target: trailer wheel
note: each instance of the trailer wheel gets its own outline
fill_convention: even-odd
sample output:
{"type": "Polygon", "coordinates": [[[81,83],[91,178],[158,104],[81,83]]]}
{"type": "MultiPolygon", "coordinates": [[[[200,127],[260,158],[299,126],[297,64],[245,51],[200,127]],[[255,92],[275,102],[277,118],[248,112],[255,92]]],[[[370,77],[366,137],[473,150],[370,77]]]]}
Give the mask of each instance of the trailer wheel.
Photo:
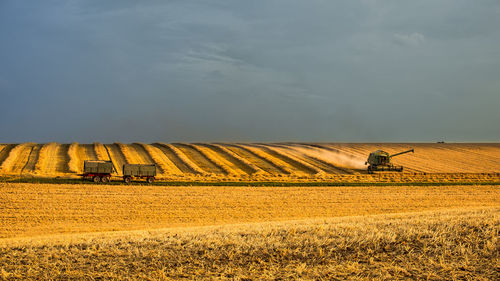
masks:
{"type": "Polygon", "coordinates": [[[124,180],[125,183],[130,184],[131,182],[131,177],[125,177],[124,180]]]}
{"type": "Polygon", "coordinates": [[[94,184],[95,183],[99,183],[101,179],[99,176],[94,176],[93,179],[94,184]]]}
{"type": "Polygon", "coordinates": [[[150,184],[154,183],[154,178],[152,177],[148,177],[147,180],[148,183],[150,184]]]}
{"type": "Polygon", "coordinates": [[[102,183],[108,183],[109,182],[109,178],[107,177],[102,177],[101,180],[102,183]]]}

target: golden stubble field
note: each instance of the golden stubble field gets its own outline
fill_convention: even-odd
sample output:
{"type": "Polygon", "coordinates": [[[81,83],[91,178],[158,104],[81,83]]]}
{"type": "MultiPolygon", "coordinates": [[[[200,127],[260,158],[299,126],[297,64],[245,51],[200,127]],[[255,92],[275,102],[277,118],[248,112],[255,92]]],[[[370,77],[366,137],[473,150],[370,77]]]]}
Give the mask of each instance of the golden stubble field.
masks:
{"type": "Polygon", "coordinates": [[[28,143],[19,144],[0,144],[0,176],[43,177],[75,177],[82,172],[84,160],[112,160],[117,170],[116,176],[120,177],[123,164],[157,164],[158,178],[164,180],[192,181],[292,181],[391,182],[410,182],[414,181],[445,182],[500,181],[500,143],[449,143],[444,144],[432,143],[250,143],[156,143],[149,144],[139,143],[126,144],[120,143],[104,144],[100,143],[86,144],[73,143],[69,144],[49,143],[44,144],[28,143]],[[370,152],[381,149],[393,154],[413,147],[416,152],[398,156],[393,159],[395,164],[405,166],[405,173],[386,173],[383,177],[367,175],[365,162],[370,152]]]}
{"type": "Polygon", "coordinates": [[[275,187],[191,186],[170,187],[160,186],[85,185],[25,184],[0,183],[0,238],[53,234],[71,232],[88,232],[195,226],[302,219],[324,217],[350,216],[421,211],[471,207],[498,206],[500,202],[498,186],[420,186],[314,187],[275,187]]]}
{"type": "Polygon", "coordinates": [[[298,187],[190,187],[14,184],[0,183],[0,279],[142,279],[157,280],[183,279],[214,280],[329,280],[418,279],[441,280],[460,279],[493,280],[498,276],[500,218],[500,194],[498,186],[298,187]]]}

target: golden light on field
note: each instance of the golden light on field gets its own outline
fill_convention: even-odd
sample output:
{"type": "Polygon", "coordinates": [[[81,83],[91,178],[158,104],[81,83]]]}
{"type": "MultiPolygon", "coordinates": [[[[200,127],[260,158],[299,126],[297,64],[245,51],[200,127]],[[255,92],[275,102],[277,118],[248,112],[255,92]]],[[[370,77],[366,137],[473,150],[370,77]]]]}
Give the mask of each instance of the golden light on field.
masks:
{"type": "Polygon", "coordinates": [[[391,181],[411,181],[410,177],[426,178],[429,173],[435,175],[427,181],[449,181],[457,175],[467,181],[467,176],[473,180],[493,178],[498,181],[500,170],[500,144],[375,144],[317,143],[244,144],[228,143],[223,144],[203,143],[192,144],[184,143],[167,144],[163,143],[145,144],[140,143],[126,144],[119,143],[109,144],[64,144],[52,143],[44,144],[25,143],[21,144],[3,144],[0,148],[0,175],[35,176],[50,177],[61,176],[72,177],[82,172],[84,160],[112,160],[120,176],[122,164],[158,164],[158,178],[169,180],[248,180],[254,181],[265,180],[281,181],[296,180],[326,180],[350,182],[391,181]],[[392,154],[409,148],[415,148],[415,153],[398,156],[392,161],[405,167],[405,174],[387,173],[382,176],[366,175],[366,167],[364,163],[369,153],[381,148],[392,154]]]}
{"type": "Polygon", "coordinates": [[[455,279],[493,279],[497,274],[500,195],[498,184],[500,180],[500,144],[253,144],[175,143],[91,144],[25,143],[0,145],[0,177],[78,177],[85,160],[112,160],[120,177],[122,165],[127,163],[156,164],[160,180],[226,182],[227,186],[175,186],[7,183],[0,181],[0,279],[133,279],[165,280],[198,277],[202,279],[245,280],[301,279],[308,280],[355,279],[359,280],[424,278],[432,280],[455,279]],[[405,166],[405,172],[367,174],[363,164],[370,152],[382,148],[392,154],[410,148],[415,148],[416,153],[395,158],[396,164],[405,166]],[[298,184],[320,182],[379,183],[366,186],[232,186],[226,181],[273,181],[298,184]],[[402,182],[418,183],[414,186],[389,185],[402,182]],[[459,182],[469,185],[450,185],[459,182]]]}
{"type": "Polygon", "coordinates": [[[69,232],[86,232],[195,226],[299,219],[325,217],[350,216],[432,210],[455,208],[495,206],[500,205],[498,186],[393,186],[337,187],[276,187],[196,186],[186,187],[78,185],[32,184],[16,184],[0,183],[0,238],[53,234],[69,232]]]}

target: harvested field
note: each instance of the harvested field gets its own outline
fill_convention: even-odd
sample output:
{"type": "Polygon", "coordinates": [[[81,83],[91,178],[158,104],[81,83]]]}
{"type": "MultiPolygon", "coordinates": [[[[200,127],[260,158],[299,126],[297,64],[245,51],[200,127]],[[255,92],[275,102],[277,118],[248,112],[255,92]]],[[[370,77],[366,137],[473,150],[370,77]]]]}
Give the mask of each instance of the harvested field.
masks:
{"type": "Polygon", "coordinates": [[[0,237],[30,236],[71,232],[84,232],[189,226],[299,219],[318,217],[347,216],[432,210],[448,208],[496,206],[500,204],[499,188],[495,186],[416,186],[314,187],[239,187],[231,186],[209,187],[178,187],[144,186],[22,184],[21,184],[0,183],[0,237]]]}
{"type": "Polygon", "coordinates": [[[172,145],[170,144],[161,144],[157,143],[153,145],[162,151],[177,168],[185,174],[203,174],[204,172],[195,164],[181,151],[172,145]]]}
{"type": "Polygon", "coordinates": [[[172,145],[180,150],[183,154],[193,162],[206,173],[210,173],[224,175],[229,174],[225,170],[211,159],[204,153],[197,149],[193,144],[176,143],[172,145]]]}
{"type": "Polygon", "coordinates": [[[116,279],[149,280],[193,279],[242,280],[382,280],[495,280],[498,276],[498,209],[458,210],[361,217],[335,218],[274,223],[246,224],[242,225],[183,229],[173,229],[47,237],[42,239],[23,240],[7,243],[0,248],[0,263],[3,278],[48,280],[53,279],[116,279]]]}
{"type": "Polygon", "coordinates": [[[429,279],[433,280],[460,279],[493,280],[498,276],[500,216],[500,199],[498,186],[344,187],[188,187],[13,184],[0,183],[0,276],[4,279],[139,279],[162,280],[191,278],[231,280],[268,280],[285,279],[318,280],[352,279],[361,280],[386,279],[429,279]]]}
{"type": "Polygon", "coordinates": [[[69,172],[78,174],[83,172],[83,166],[84,160],[96,160],[94,159],[87,159],[87,156],[86,149],[75,142],[76,143],[73,143],[69,146],[68,151],[69,162],[68,164],[69,172]]]}
{"type": "Polygon", "coordinates": [[[54,175],[69,174],[69,165],[70,159],[68,151],[70,146],[69,144],[48,143],[48,144],[43,145],[39,151],[38,160],[35,166],[35,171],[37,174],[48,175],[54,175]]]}
{"type": "Polygon", "coordinates": [[[28,161],[30,154],[32,150],[35,145],[34,143],[22,143],[24,144],[19,144],[14,147],[9,151],[7,156],[0,167],[0,170],[5,174],[21,174],[23,169],[28,161]]]}
{"type": "Polygon", "coordinates": [[[2,146],[0,152],[0,167],[7,158],[8,157],[10,152],[16,145],[14,144],[7,144],[9,145],[2,144],[2,146]]]}
{"type": "Polygon", "coordinates": [[[418,179],[429,182],[451,182],[461,178],[465,182],[500,179],[500,144],[411,144],[389,143],[358,144],[352,143],[247,143],[243,144],[225,143],[202,143],[192,144],[184,143],[168,144],[164,143],[146,144],[139,143],[127,144],[118,143],[110,144],[73,144],[74,148],[70,150],[71,145],[58,143],[42,144],[27,143],[18,145],[10,144],[2,144],[0,152],[0,175],[66,176],[71,177],[81,172],[84,160],[112,160],[118,171],[117,176],[121,175],[121,171],[123,163],[146,164],[158,164],[158,179],[187,181],[294,181],[369,182],[373,181],[392,182],[414,182],[418,179]],[[378,149],[382,149],[392,154],[414,147],[415,153],[401,155],[393,158],[394,164],[404,166],[404,173],[387,172],[368,175],[364,164],[369,153],[378,149]]]}
{"type": "Polygon", "coordinates": [[[271,146],[263,145],[258,145],[254,144],[253,147],[261,150],[265,152],[273,163],[278,163],[282,167],[286,167],[286,170],[291,173],[298,174],[302,175],[303,174],[311,175],[320,173],[319,169],[301,161],[290,155],[285,154],[281,152],[275,148],[271,146]]]}
{"type": "MultiPolygon", "coordinates": [[[[94,151],[96,158],[96,160],[102,160],[107,161],[111,160],[111,155],[106,146],[100,143],[94,143],[94,151]]],[[[88,153],[91,151],[87,150],[87,154],[88,153]]]]}
{"type": "Polygon", "coordinates": [[[213,144],[204,144],[213,149],[218,153],[223,155],[226,158],[236,167],[248,174],[268,174],[265,172],[255,164],[234,152],[223,145],[213,144]]]}
{"type": "Polygon", "coordinates": [[[246,160],[255,166],[271,175],[278,175],[284,173],[279,167],[275,165],[270,161],[265,158],[261,157],[250,150],[242,146],[234,144],[224,144],[225,148],[240,156],[241,158],[246,160]]]}
{"type": "Polygon", "coordinates": [[[95,146],[94,144],[79,144],[79,146],[83,148],[85,155],[82,159],[83,160],[97,160],[99,159],[96,153],[95,146]]]}
{"type": "Polygon", "coordinates": [[[165,177],[169,176],[178,176],[184,174],[168,157],[161,149],[152,145],[144,144],[138,144],[141,146],[145,153],[147,153],[150,158],[150,163],[154,163],[158,165],[159,169],[158,168],[160,174],[165,177]]]}
{"type": "Polygon", "coordinates": [[[25,166],[22,168],[21,173],[22,175],[33,174],[38,172],[36,168],[36,166],[39,162],[40,152],[42,147],[41,143],[37,145],[33,146],[28,156],[28,160],[26,162],[25,166]]]}
{"type": "Polygon", "coordinates": [[[230,153],[222,149],[218,146],[206,144],[194,144],[193,146],[200,152],[208,158],[212,162],[223,169],[226,173],[235,176],[247,176],[253,172],[252,168],[241,161],[230,153]]]}
{"type": "Polygon", "coordinates": [[[113,162],[115,168],[118,173],[122,175],[123,173],[123,165],[129,163],[122,149],[123,145],[119,143],[113,143],[115,144],[108,145],[104,145],[105,150],[108,155],[109,153],[108,159],[111,158],[113,162]]]}

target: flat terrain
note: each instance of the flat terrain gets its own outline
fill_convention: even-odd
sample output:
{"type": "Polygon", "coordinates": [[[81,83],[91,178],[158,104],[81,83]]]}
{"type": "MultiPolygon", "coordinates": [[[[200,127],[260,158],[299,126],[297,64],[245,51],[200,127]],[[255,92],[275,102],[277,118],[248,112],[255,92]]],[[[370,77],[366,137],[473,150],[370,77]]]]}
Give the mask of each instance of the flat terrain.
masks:
{"type": "Polygon", "coordinates": [[[146,186],[19,184],[0,183],[0,238],[54,234],[70,232],[89,232],[195,226],[302,219],[324,217],[350,216],[435,210],[454,208],[500,206],[500,194],[498,186],[434,186],[322,187],[240,187],[226,186],[212,187],[208,186],[180,187],[146,186]]]}
{"type": "Polygon", "coordinates": [[[500,143],[482,144],[463,143],[459,144],[417,143],[375,143],[371,144],[341,143],[160,143],[148,144],[139,143],[127,144],[118,143],[108,144],[81,144],[77,143],[67,144],[50,143],[44,144],[25,143],[21,144],[0,144],[0,176],[73,177],[82,172],[84,160],[112,160],[117,168],[117,176],[121,176],[121,168],[124,163],[158,164],[158,178],[166,180],[193,181],[314,181],[371,182],[410,182],[414,179],[430,182],[436,181],[453,182],[500,181],[500,143]],[[381,149],[393,154],[413,147],[416,152],[398,156],[393,159],[394,163],[405,167],[405,173],[385,173],[383,177],[368,175],[364,164],[370,152],[381,149]]]}
{"type": "Polygon", "coordinates": [[[493,280],[498,276],[500,217],[500,191],[498,186],[390,186],[340,187],[276,187],[184,186],[180,187],[105,185],[72,185],[0,183],[0,279],[110,279],[167,280],[176,279],[267,280],[286,279],[315,280],[350,279],[361,280],[410,278],[435,280],[462,279],[493,280]]]}
{"type": "Polygon", "coordinates": [[[288,222],[249,224],[127,232],[67,235],[61,235],[47,239],[23,241],[7,246],[0,246],[0,279],[63,279],[194,280],[498,280],[499,245],[498,247],[499,220],[499,209],[484,208],[400,214],[303,220],[288,222]]]}

